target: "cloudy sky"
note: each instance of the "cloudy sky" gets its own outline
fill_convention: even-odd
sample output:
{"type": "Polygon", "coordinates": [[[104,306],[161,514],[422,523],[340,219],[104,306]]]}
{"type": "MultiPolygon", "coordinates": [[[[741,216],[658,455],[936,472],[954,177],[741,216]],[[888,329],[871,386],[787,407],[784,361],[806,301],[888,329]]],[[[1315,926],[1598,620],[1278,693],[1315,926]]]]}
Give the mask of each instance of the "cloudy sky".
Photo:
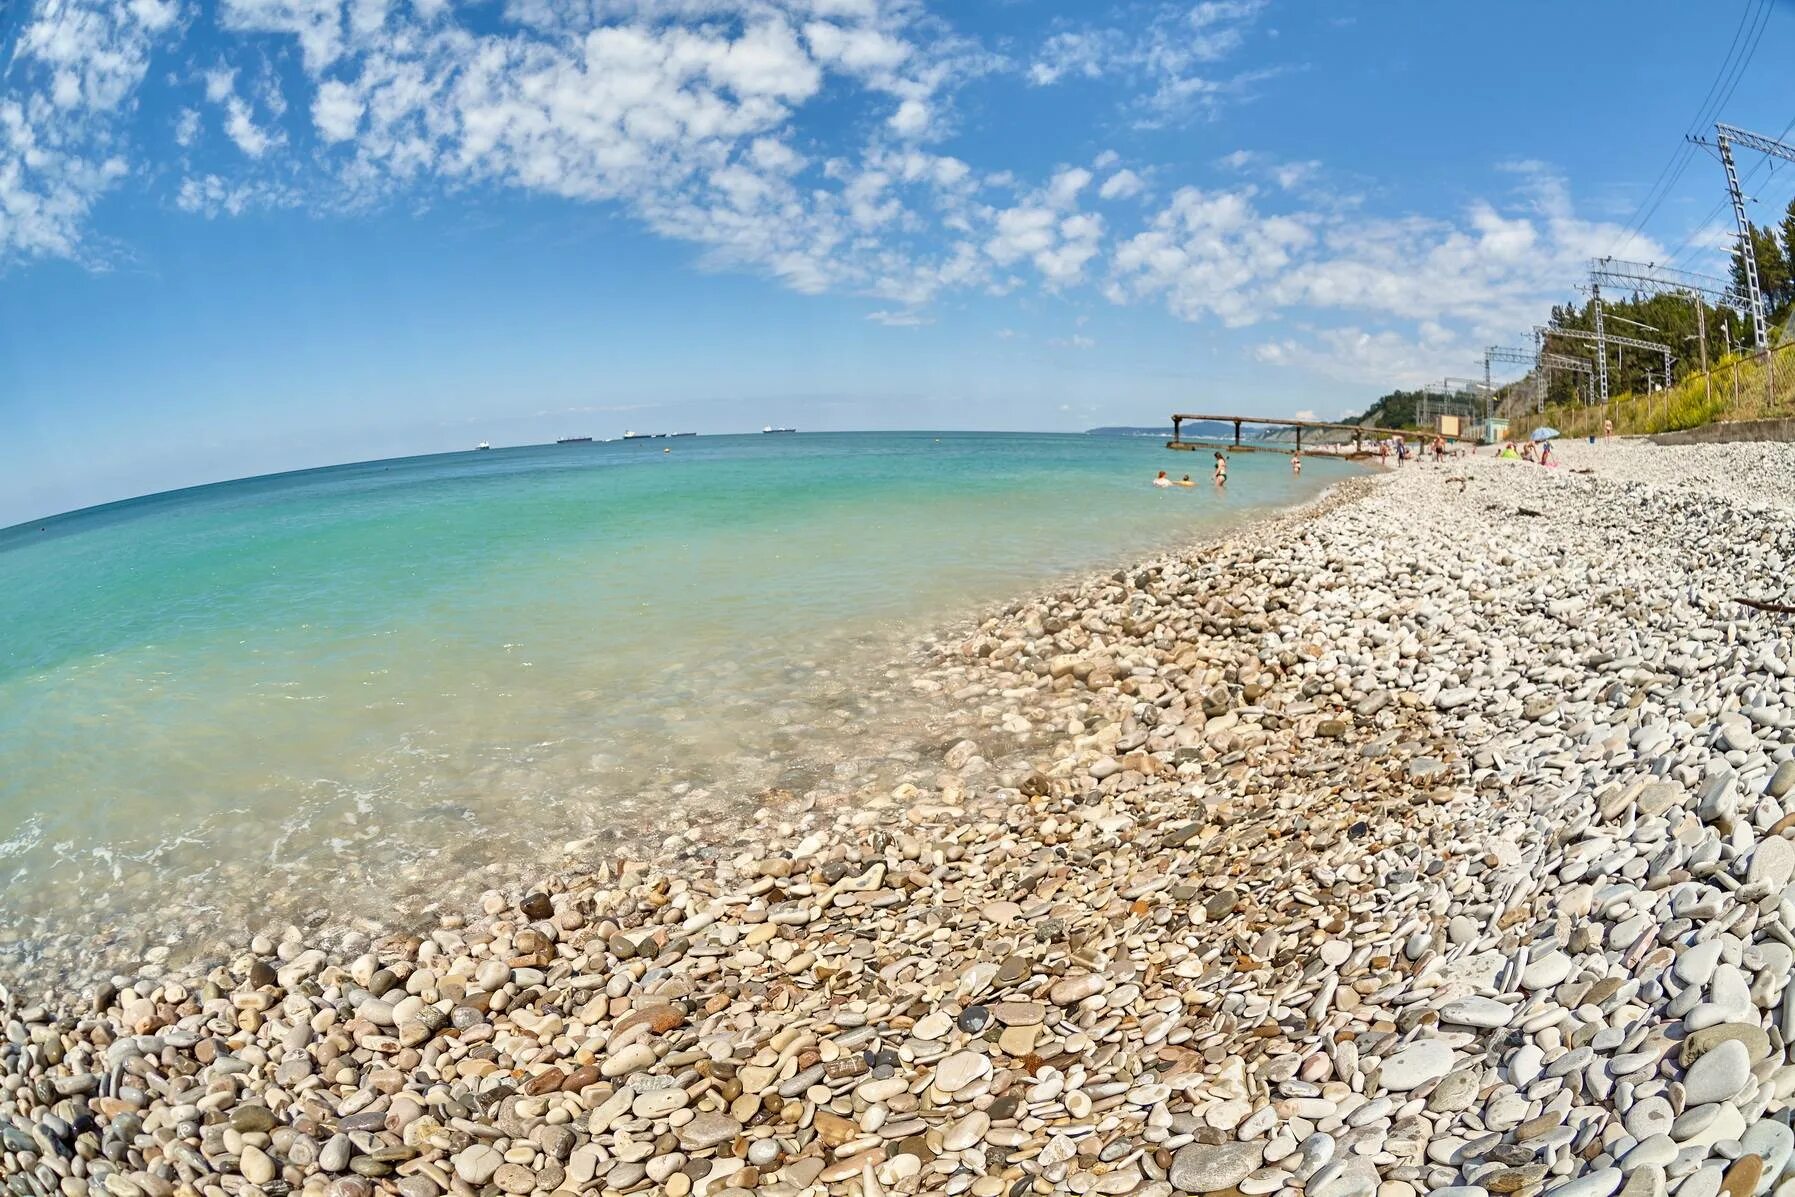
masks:
{"type": "MultiPolygon", "coordinates": [[[[1709,111],[1772,135],[1795,117],[1795,11],[1788,0],[1615,0],[1475,6],[1432,2],[909,0],[22,0],[0,21],[0,523],[150,490],[322,462],[645,429],[960,427],[1065,429],[1160,421],[1172,408],[1339,414],[1394,386],[1480,373],[1483,345],[1521,343],[1550,303],[1573,298],[1589,256],[1610,253],[1720,270],[1720,168],[1680,140],[1709,111]]],[[[1795,170],[1755,177],[1759,207],[1780,212],[1795,170]]]]}

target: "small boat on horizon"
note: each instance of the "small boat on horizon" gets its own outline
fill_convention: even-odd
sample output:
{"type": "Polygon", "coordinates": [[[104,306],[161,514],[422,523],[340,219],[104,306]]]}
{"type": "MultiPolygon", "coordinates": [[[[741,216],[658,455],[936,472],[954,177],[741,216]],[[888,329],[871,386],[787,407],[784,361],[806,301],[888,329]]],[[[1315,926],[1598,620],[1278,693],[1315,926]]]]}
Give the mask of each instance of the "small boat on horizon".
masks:
{"type": "Polygon", "coordinates": [[[560,438],[555,442],[559,444],[590,443],[594,439],[590,436],[573,436],[560,438]]]}
{"type": "Polygon", "coordinates": [[[674,438],[685,437],[694,437],[699,434],[693,432],[678,432],[667,435],[674,438]]]}
{"type": "Polygon", "coordinates": [[[761,430],[763,434],[794,433],[798,430],[794,427],[775,427],[770,425],[765,427],[761,430]]]}
{"type": "Polygon", "coordinates": [[[652,439],[654,434],[640,433],[626,430],[621,437],[622,440],[652,439]]]}
{"type": "Polygon", "coordinates": [[[491,450],[491,445],[483,440],[475,447],[476,451],[483,450],[491,450]]]}

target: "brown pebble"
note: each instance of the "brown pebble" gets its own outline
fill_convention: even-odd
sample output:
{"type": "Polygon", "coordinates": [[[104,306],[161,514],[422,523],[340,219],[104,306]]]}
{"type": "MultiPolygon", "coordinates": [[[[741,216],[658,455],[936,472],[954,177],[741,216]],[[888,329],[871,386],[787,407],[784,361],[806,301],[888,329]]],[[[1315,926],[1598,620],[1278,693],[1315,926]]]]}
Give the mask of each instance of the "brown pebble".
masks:
{"type": "Polygon", "coordinates": [[[1736,1159],[1726,1170],[1721,1183],[1721,1191],[1731,1197],[1752,1197],[1762,1176],[1764,1165],[1763,1157],[1755,1154],[1747,1154],[1736,1159]]]}

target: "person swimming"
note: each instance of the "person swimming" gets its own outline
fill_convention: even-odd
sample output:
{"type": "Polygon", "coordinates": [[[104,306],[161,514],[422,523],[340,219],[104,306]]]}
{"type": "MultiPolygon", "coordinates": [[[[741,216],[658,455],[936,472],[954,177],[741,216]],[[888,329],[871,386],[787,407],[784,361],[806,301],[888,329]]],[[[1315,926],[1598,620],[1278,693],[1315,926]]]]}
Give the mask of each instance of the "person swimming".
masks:
{"type": "Polygon", "coordinates": [[[1166,472],[1162,470],[1157,475],[1152,484],[1156,487],[1161,488],[1166,488],[1173,485],[1166,472]]]}
{"type": "Polygon", "coordinates": [[[1195,483],[1187,473],[1174,485],[1181,487],[1194,487],[1195,483]]]}

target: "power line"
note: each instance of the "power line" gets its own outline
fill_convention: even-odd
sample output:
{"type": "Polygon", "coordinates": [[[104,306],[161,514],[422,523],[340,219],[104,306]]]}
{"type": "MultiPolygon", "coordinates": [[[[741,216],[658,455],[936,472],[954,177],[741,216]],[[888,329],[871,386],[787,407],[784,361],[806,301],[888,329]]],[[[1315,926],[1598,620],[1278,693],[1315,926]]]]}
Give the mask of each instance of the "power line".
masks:
{"type": "MultiPolygon", "coordinates": [[[[1694,244],[1695,239],[1703,232],[1728,204],[1729,200],[1723,195],[1690,230],[1668,256],[1671,264],[1680,264],[1703,248],[1694,244]]],[[[1741,181],[1741,186],[1749,186],[1768,164],[1774,172],[1773,160],[1761,156],[1741,181]]],[[[1795,118],[1793,116],[1774,140],[1783,141],[1795,128],[1795,118]]]]}
{"type": "MultiPolygon", "coordinates": [[[[1748,48],[1737,64],[1723,92],[1704,118],[1698,122],[1698,128],[1710,122],[1722,112],[1730,101],[1751,62],[1760,43],[1773,9],[1770,0],[1766,0],[1759,12],[1759,17],[1752,31],[1748,36],[1748,48]]],[[[1656,200],[1641,225],[1641,232],[1674,187],[1675,179],[1656,200]]],[[[1684,161],[1684,169],[1695,156],[1695,147],[1686,143],[1688,153],[1684,161]]]]}
{"type": "MultiPolygon", "coordinates": [[[[1757,9],[1746,6],[1727,54],[1685,133],[1686,137],[1704,128],[1725,107],[1747,70],[1761,40],[1773,8],[1771,0],[1759,0],[1757,9]],[[1734,55],[1741,45],[1740,34],[1744,34],[1744,52],[1735,60],[1734,55]]],[[[1685,140],[1677,148],[1615,245],[1616,249],[1624,241],[1643,231],[1680,180],[1694,156],[1696,149],[1685,140]]]]}

